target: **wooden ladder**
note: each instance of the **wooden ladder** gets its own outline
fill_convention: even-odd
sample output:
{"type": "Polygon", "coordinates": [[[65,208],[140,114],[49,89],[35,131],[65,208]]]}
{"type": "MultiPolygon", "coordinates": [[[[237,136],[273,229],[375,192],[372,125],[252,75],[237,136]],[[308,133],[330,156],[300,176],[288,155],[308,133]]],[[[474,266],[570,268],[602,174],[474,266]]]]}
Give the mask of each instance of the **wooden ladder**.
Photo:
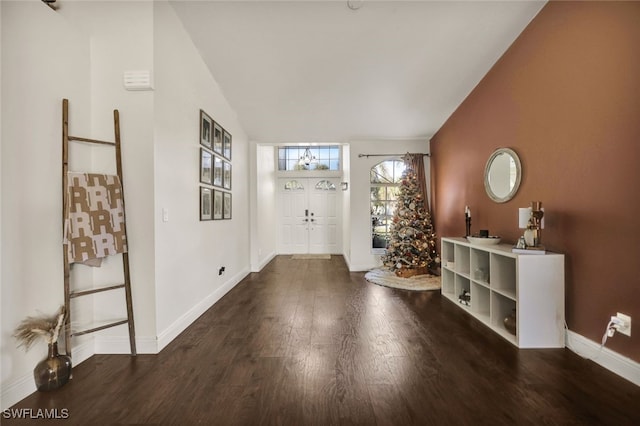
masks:
{"type": "MultiPolygon", "coordinates": [[[[128,324],[129,339],[130,343],[131,355],[136,355],[135,333],[132,300],[128,251],[122,254],[124,278],[124,283],[81,291],[73,291],[70,287],[71,268],[68,261],[67,242],[63,246],[64,280],[64,302],[66,310],[65,329],[65,342],[67,355],[71,357],[71,338],[95,332],[124,324],[128,324]],[[125,291],[127,318],[99,326],[79,331],[71,331],[71,319],[72,315],[71,300],[80,297],[107,291],[121,289],[122,287],[125,291]]],[[[69,135],[68,127],[69,117],[69,103],[68,99],[63,99],[62,110],[62,183],[63,205],[63,231],[68,202],[68,180],[69,142],[75,141],[85,143],[115,146],[115,151],[117,174],[122,186],[122,207],[124,212],[124,189],[122,169],[119,117],[119,111],[114,109],[114,122],[115,142],[98,140],[73,136],[69,135]]],[[[123,230],[126,236],[126,224],[123,222],[123,230]]]]}

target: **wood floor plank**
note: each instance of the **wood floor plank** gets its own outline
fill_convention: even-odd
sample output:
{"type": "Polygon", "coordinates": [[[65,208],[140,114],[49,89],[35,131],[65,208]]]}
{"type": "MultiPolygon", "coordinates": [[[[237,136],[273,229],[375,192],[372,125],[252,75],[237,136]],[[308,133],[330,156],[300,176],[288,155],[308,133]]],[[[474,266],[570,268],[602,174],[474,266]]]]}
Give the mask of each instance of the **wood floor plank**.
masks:
{"type": "MultiPolygon", "coordinates": [[[[343,258],[294,260],[289,256],[277,256],[259,273],[251,273],[157,355],[96,355],[74,368],[74,379],[56,392],[37,392],[15,405],[12,409],[67,409],[70,417],[65,420],[38,419],[36,424],[95,425],[109,424],[212,425],[577,425],[640,425],[640,388],[566,349],[519,350],[440,296],[439,291],[411,292],[372,285],[364,280],[364,273],[348,271],[343,258]]],[[[34,424],[35,420],[2,418],[2,425],[34,424]]]]}

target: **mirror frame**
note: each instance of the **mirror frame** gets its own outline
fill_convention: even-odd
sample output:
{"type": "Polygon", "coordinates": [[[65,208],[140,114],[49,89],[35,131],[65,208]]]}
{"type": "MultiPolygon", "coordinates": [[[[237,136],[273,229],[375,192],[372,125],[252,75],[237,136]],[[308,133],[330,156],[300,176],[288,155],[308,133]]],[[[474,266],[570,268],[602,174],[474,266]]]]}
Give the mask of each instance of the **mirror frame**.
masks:
{"type": "Polygon", "coordinates": [[[487,195],[494,201],[498,203],[503,203],[512,199],[518,191],[521,182],[522,172],[522,166],[519,157],[515,151],[509,148],[498,148],[491,155],[486,163],[484,175],[484,184],[487,195]],[[509,193],[505,196],[501,197],[495,194],[490,186],[488,178],[491,166],[496,157],[503,154],[509,154],[514,161],[516,168],[516,179],[513,187],[509,193]]]}

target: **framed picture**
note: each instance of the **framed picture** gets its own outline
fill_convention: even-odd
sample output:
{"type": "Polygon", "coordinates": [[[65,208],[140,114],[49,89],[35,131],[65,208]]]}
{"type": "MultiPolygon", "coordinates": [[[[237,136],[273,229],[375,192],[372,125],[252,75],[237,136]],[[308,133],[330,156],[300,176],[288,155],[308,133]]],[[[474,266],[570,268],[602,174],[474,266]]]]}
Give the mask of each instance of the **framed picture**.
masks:
{"type": "Polygon", "coordinates": [[[223,132],[225,133],[222,128],[219,124],[214,122],[213,125],[213,151],[223,156],[223,132]]]}
{"type": "Polygon", "coordinates": [[[222,191],[214,190],[213,205],[213,219],[216,220],[223,219],[223,193],[222,191]]]}
{"type": "Polygon", "coordinates": [[[212,189],[200,186],[200,221],[212,220],[212,189]]]}
{"type": "Polygon", "coordinates": [[[223,162],[223,184],[224,188],[230,190],[231,188],[231,182],[232,178],[231,167],[232,167],[231,163],[224,161],[223,162]]]}
{"type": "Polygon", "coordinates": [[[226,131],[227,130],[223,131],[223,152],[222,154],[226,159],[231,160],[232,146],[232,136],[226,131]]]}
{"type": "Polygon", "coordinates": [[[231,219],[232,213],[232,194],[228,192],[223,192],[223,219],[231,219]]]}
{"type": "Polygon", "coordinates": [[[213,120],[202,110],[200,110],[200,143],[207,148],[212,149],[212,134],[213,120]]]}
{"type": "Polygon", "coordinates": [[[200,150],[200,182],[211,185],[212,183],[212,153],[202,148],[200,150]]]}
{"type": "Polygon", "coordinates": [[[219,157],[214,155],[213,166],[213,186],[223,187],[223,160],[219,157]]]}

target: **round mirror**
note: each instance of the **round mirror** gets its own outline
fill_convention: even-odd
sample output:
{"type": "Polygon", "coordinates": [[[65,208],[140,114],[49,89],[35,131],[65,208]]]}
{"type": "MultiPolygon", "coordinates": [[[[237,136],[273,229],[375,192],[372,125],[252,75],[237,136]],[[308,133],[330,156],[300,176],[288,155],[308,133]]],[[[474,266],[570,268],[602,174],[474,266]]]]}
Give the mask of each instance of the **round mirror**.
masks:
{"type": "Polygon", "coordinates": [[[508,148],[498,148],[490,157],[485,167],[484,182],[486,191],[489,197],[496,202],[501,203],[511,200],[515,195],[519,187],[521,180],[521,164],[518,155],[512,150],[508,148]]]}

